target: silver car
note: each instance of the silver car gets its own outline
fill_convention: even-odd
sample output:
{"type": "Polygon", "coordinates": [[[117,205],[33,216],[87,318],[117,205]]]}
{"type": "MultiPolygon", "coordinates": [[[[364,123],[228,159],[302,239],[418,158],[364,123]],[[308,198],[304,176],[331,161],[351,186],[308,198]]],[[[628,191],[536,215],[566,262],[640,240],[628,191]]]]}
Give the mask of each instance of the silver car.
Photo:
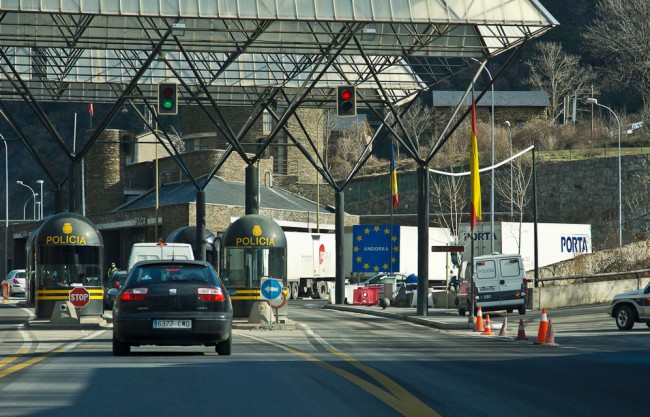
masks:
{"type": "Polygon", "coordinates": [[[8,282],[10,290],[10,295],[25,295],[26,275],[26,271],[23,269],[17,269],[9,272],[3,282],[8,282]]]}

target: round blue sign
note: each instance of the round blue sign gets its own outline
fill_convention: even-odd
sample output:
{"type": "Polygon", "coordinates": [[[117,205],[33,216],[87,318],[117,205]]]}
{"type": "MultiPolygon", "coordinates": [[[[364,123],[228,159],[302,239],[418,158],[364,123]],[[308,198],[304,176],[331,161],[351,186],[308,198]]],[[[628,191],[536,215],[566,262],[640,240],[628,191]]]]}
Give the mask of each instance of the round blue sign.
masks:
{"type": "Polygon", "coordinates": [[[275,279],[270,278],[263,281],[261,285],[261,294],[262,298],[266,299],[271,300],[282,297],[282,283],[275,279]]]}

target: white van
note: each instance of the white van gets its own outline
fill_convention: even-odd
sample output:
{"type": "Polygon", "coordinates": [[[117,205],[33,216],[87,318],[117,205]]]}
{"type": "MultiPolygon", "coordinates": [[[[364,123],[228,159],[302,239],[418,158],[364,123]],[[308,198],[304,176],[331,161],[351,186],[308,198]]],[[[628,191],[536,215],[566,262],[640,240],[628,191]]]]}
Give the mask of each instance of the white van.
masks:
{"type": "MultiPolygon", "coordinates": [[[[526,313],[527,294],[527,285],[522,257],[518,254],[495,254],[474,257],[474,261],[476,309],[480,306],[483,312],[487,311],[504,310],[510,313],[516,308],[521,316],[526,313]]],[[[460,283],[457,297],[455,301],[458,308],[459,315],[464,315],[469,308],[469,289],[470,267],[465,267],[465,279],[460,283]]]]}
{"type": "Polygon", "coordinates": [[[128,263],[128,272],[136,262],[147,260],[158,260],[162,259],[177,260],[193,260],[194,256],[191,245],[186,243],[135,243],[132,248],[128,263]]]}

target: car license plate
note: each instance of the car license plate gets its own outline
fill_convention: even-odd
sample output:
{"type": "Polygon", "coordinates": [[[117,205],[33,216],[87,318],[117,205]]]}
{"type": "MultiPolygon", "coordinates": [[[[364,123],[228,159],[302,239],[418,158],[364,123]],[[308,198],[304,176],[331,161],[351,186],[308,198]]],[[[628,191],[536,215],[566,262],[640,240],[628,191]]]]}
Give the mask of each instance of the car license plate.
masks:
{"type": "Polygon", "coordinates": [[[153,320],[153,329],[192,329],[192,324],[191,320],[153,320]]]}

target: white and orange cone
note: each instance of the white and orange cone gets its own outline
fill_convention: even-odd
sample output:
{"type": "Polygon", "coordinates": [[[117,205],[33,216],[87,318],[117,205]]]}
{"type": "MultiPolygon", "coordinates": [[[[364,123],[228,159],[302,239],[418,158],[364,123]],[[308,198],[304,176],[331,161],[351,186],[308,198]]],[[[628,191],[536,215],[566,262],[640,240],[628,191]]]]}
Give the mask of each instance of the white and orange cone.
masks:
{"type": "Polygon", "coordinates": [[[525,331],[524,320],[522,319],[520,319],[517,337],[516,336],[515,340],[528,340],[528,338],[526,336],[525,331]]]}
{"type": "Polygon", "coordinates": [[[482,332],[485,330],[482,315],[482,309],[479,305],[477,313],[475,326],[474,331],[477,332],[482,332]]]}
{"type": "Polygon", "coordinates": [[[483,332],[480,334],[485,335],[490,335],[494,334],[491,332],[490,315],[486,315],[485,328],[483,332]]]}
{"type": "Polygon", "coordinates": [[[555,346],[559,346],[559,344],[555,342],[554,334],[552,326],[552,322],[550,319],[548,322],[548,329],[545,342],[544,341],[544,345],[555,346]]]}
{"type": "Polygon", "coordinates": [[[548,324],[547,313],[546,308],[543,308],[539,325],[537,340],[536,340],[535,344],[544,344],[546,341],[546,337],[548,330],[548,324]]]}

